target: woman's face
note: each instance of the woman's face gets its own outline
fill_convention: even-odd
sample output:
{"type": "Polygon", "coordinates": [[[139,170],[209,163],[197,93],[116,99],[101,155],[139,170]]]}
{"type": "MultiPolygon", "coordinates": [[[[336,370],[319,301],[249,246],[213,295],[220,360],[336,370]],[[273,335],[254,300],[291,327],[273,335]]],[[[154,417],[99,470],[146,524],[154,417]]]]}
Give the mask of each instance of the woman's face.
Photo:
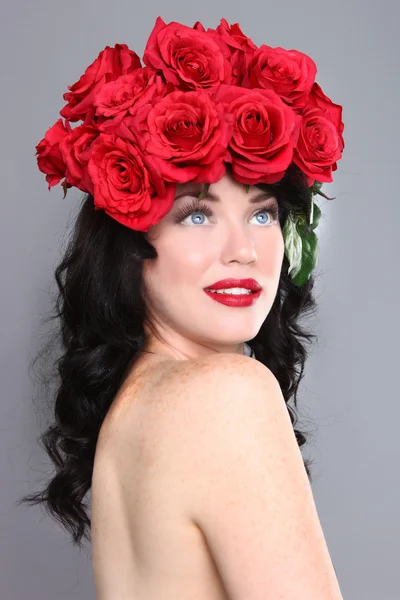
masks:
{"type": "Polygon", "coordinates": [[[173,356],[191,358],[204,355],[214,351],[243,353],[243,342],[250,340],[256,335],[268,314],[276,296],[284,253],[284,242],[278,217],[274,220],[273,209],[279,207],[276,198],[266,193],[256,204],[251,200],[263,193],[259,188],[251,185],[247,194],[245,185],[238,182],[227,172],[222,179],[209,186],[209,193],[216,196],[217,201],[206,197],[199,201],[196,197],[202,189],[202,185],[193,183],[177,184],[174,205],[168,214],[156,225],[150,228],[146,235],[148,240],[155,248],[158,254],[156,259],[145,260],[143,276],[147,305],[151,313],[151,322],[167,345],[161,344],[150,335],[149,348],[173,351],[173,356]],[[262,287],[261,295],[252,305],[235,307],[225,305],[209,297],[204,290],[218,280],[230,278],[254,278],[262,287]],[[178,215],[186,204],[193,204],[193,213],[177,223],[178,215]],[[204,213],[196,202],[208,207],[210,215],[204,213]]]}

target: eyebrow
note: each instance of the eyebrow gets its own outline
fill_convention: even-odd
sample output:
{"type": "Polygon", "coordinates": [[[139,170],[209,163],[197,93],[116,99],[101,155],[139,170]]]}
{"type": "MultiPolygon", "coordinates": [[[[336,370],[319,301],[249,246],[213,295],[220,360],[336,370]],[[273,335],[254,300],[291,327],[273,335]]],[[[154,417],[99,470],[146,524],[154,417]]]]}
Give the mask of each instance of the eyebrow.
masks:
{"type": "MultiPolygon", "coordinates": [[[[264,191],[250,198],[249,203],[254,204],[258,203],[268,198],[276,197],[272,192],[264,191]]],[[[197,197],[201,190],[201,186],[198,188],[190,188],[180,192],[175,196],[175,201],[184,196],[192,196],[199,200],[197,197]]],[[[221,202],[219,195],[211,192],[207,192],[200,200],[209,200],[213,202],[221,202]]]]}

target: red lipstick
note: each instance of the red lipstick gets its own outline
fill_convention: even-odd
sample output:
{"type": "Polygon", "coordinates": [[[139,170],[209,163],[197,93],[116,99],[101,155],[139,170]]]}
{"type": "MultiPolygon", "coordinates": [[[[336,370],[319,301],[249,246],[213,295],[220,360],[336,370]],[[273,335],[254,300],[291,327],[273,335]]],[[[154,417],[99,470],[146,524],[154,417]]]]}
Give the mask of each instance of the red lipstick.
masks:
{"type": "Polygon", "coordinates": [[[204,288],[208,290],[210,289],[215,290],[225,289],[237,287],[241,288],[245,288],[254,291],[258,291],[262,289],[261,285],[253,278],[240,279],[228,278],[226,279],[220,280],[204,288]]]}
{"type": "Polygon", "coordinates": [[[230,278],[215,282],[208,287],[204,289],[205,293],[214,300],[225,305],[236,307],[244,307],[252,305],[258,298],[261,294],[262,288],[258,282],[252,278],[242,279],[236,279],[230,278]],[[250,290],[250,293],[237,294],[229,293],[219,293],[209,290],[216,290],[229,289],[231,288],[244,288],[250,290]]]}

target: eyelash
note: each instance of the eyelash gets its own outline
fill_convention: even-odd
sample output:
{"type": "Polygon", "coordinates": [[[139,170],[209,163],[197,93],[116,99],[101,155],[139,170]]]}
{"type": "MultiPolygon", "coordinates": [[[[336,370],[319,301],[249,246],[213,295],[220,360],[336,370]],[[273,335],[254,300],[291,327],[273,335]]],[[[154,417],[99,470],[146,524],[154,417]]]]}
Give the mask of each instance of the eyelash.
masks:
{"type": "MultiPolygon", "coordinates": [[[[183,206],[174,216],[174,222],[179,223],[189,216],[196,213],[204,213],[208,217],[212,216],[212,212],[210,208],[206,203],[198,202],[192,202],[183,206]]],[[[268,212],[272,217],[272,222],[264,225],[270,226],[277,222],[279,218],[279,208],[274,205],[266,204],[257,211],[253,216],[254,216],[262,212],[268,212]]]]}

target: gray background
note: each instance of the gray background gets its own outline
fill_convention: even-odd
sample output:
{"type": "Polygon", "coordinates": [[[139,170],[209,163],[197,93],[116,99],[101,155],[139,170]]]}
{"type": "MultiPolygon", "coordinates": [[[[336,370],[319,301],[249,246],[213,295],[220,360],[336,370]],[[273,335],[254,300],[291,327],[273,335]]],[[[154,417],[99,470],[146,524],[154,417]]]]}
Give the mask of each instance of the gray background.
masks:
{"type": "Polygon", "coordinates": [[[396,191],[399,154],[399,10],[397,2],[362,0],[314,0],[266,2],[247,1],[239,4],[203,0],[196,11],[189,1],[135,3],[131,0],[107,2],[103,0],[2,0],[0,22],[1,142],[1,316],[0,555],[1,599],[10,600],[94,599],[89,547],[85,553],[73,547],[66,534],[37,508],[15,507],[15,499],[43,480],[50,466],[35,440],[46,423],[36,413],[31,399],[36,392],[28,373],[28,363],[41,344],[46,331],[39,321],[49,310],[53,271],[58,261],[64,230],[80,199],[81,191],[72,189],[63,201],[61,188],[48,191],[44,176],[36,167],[35,146],[58,117],[68,85],[72,85],[107,44],[126,43],[141,56],[158,14],[167,22],[175,20],[191,26],[199,19],[205,27],[215,27],[223,15],[230,23],[239,22],[243,30],[255,43],[304,50],[318,65],[317,80],[330,98],[344,107],[346,149],[333,183],[324,187],[326,194],[337,197],[333,202],[319,201],[323,215],[317,232],[320,239],[317,292],[319,315],[312,323],[320,337],[309,360],[300,395],[302,424],[315,432],[304,454],[315,458],[313,490],[320,518],[345,600],[395,600],[398,596],[400,528],[399,513],[399,319],[399,244],[400,202],[396,191]]]}

